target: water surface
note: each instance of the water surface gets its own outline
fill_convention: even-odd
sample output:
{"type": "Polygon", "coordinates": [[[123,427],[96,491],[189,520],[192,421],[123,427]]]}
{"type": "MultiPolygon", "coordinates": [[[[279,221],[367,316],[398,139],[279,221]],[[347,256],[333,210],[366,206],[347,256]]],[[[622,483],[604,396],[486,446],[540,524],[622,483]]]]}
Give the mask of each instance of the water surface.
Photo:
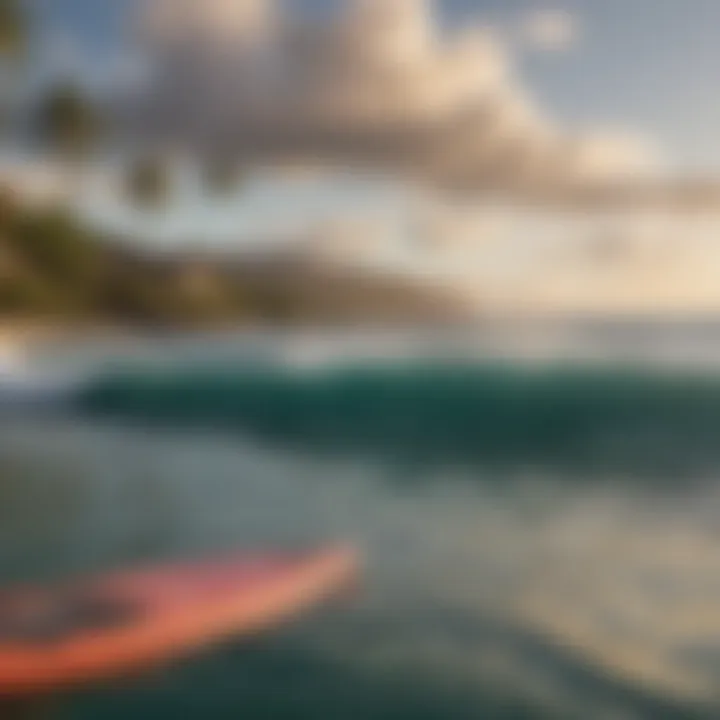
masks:
{"type": "Polygon", "coordinates": [[[365,581],[358,598],[249,643],[231,644],[150,677],[66,700],[57,711],[66,719],[212,717],[341,718],[713,718],[720,712],[720,552],[720,378],[714,370],[720,335],[703,329],[577,327],[556,332],[506,334],[493,344],[476,333],[450,339],[335,335],[175,339],[140,347],[82,348],[45,358],[46,365],[86,378],[62,404],[4,412],[0,421],[0,583],[59,578],[140,562],[190,557],[242,547],[291,546],[338,538],[356,542],[366,557],[365,581]]]}

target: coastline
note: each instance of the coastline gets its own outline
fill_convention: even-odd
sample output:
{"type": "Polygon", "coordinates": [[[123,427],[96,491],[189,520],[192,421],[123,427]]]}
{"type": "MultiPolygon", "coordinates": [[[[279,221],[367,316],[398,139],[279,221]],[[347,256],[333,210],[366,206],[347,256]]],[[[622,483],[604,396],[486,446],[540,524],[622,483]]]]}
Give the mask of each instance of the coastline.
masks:
{"type": "Polygon", "coordinates": [[[0,367],[4,361],[20,358],[45,346],[100,340],[117,340],[134,336],[140,337],[140,330],[90,322],[56,322],[26,318],[20,319],[0,319],[0,367]]]}

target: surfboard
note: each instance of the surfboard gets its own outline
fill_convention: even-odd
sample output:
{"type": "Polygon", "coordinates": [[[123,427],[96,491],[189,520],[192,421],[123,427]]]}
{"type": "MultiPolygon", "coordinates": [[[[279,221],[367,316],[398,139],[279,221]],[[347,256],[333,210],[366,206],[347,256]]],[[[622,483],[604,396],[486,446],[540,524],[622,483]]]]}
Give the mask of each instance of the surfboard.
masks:
{"type": "Polygon", "coordinates": [[[0,699],[13,700],[38,696],[130,676],[167,663],[225,639],[239,638],[269,629],[309,609],[354,582],[358,566],[356,554],[351,548],[327,548],[304,553],[242,554],[223,558],[122,571],[57,588],[24,588],[0,593],[0,699]]]}

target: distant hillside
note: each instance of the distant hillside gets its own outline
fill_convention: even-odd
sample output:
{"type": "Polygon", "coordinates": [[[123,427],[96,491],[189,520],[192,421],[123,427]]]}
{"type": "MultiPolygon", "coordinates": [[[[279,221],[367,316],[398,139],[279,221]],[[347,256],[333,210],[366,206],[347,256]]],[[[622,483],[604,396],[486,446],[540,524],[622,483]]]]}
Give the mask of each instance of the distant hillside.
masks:
{"type": "Polygon", "coordinates": [[[232,323],[263,324],[370,323],[432,322],[463,319],[467,314],[460,301],[398,279],[318,266],[297,260],[242,260],[234,256],[219,257],[142,254],[101,237],[79,224],[72,216],[59,209],[23,209],[7,195],[0,195],[0,317],[134,325],[178,326],[232,323]]]}

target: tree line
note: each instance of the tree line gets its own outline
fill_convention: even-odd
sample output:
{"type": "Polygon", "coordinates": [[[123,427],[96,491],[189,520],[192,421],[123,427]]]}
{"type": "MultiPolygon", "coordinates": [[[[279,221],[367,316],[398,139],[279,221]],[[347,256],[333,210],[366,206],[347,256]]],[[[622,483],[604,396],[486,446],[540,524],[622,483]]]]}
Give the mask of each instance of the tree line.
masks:
{"type": "MultiPolygon", "coordinates": [[[[182,255],[160,256],[130,248],[123,238],[109,238],[84,225],[62,201],[54,205],[31,206],[0,186],[0,317],[43,318],[79,322],[159,326],[229,323],[288,324],[325,322],[376,321],[458,317],[458,303],[389,278],[381,279],[306,262],[302,258],[262,261],[182,255]]],[[[67,171],[69,187],[88,159],[108,141],[108,119],[75,82],[57,82],[36,97],[23,124],[36,146],[67,171]]],[[[136,158],[125,171],[125,193],[134,203],[152,208],[164,205],[171,190],[169,168],[162,158],[151,154],[136,158]]],[[[0,0],[0,69],[20,76],[23,62],[31,50],[31,30],[21,0],[0,0]]],[[[232,157],[214,158],[203,165],[204,186],[214,193],[228,193],[240,183],[238,165],[232,157]]]]}
{"type": "MultiPolygon", "coordinates": [[[[34,147],[44,150],[55,162],[64,165],[69,176],[82,172],[82,166],[107,139],[113,121],[76,81],[66,78],[54,82],[33,100],[26,119],[24,135],[34,147]]],[[[4,76],[19,78],[30,52],[32,32],[26,13],[20,0],[0,0],[0,65],[4,76]]],[[[125,193],[132,202],[142,206],[158,207],[168,199],[171,187],[169,168],[161,154],[149,152],[135,158],[126,168],[124,187],[125,193]]],[[[233,157],[207,159],[203,165],[202,177],[207,190],[217,195],[231,193],[240,183],[240,164],[233,157]]],[[[7,96],[3,100],[5,115],[10,113],[10,100],[7,96]]]]}
{"type": "MultiPolygon", "coordinates": [[[[0,188],[0,315],[40,316],[134,322],[183,322],[264,314],[257,300],[251,313],[246,297],[219,268],[208,269],[187,261],[159,262],[135,254],[84,226],[62,202],[52,206],[27,206],[9,188],[0,188]]],[[[74,175],[82,172],[85,161],[101,146],[109,120],[75,82],[64,80],[44,89],[32,102],[24,122],[24,137],[67,171],[69,185],[74,175]]],[[[0,0],[0,68],[5,79],[19,79],[31,51],[32,35],[29,19],[21,0],[0,0]]],[[[126,171],[125,191],[132,202],[150,207],[166,202],[170,187],[169,170],[159,157],[139,157],[126,171]]],[[[216,193],[231,190],[238,175],[229,162],[208,165],[205,175],[206,185],[216,193]]],[[[18,83],[9,82],[1,99],[4,119],[12,114],[12,87],[18,83]]]]}

